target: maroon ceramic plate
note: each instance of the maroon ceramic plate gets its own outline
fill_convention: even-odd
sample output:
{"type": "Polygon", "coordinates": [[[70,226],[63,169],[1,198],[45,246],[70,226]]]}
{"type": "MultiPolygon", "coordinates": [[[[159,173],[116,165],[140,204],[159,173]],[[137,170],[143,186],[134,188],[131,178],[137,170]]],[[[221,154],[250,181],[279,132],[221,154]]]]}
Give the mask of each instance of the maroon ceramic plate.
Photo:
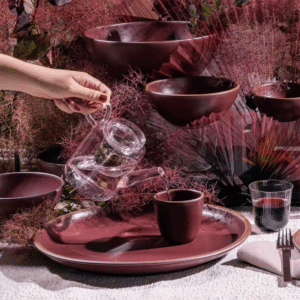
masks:
{"type": "Polygon", "coordinates": [[[100,210],[88,210],[72,213],[58,218],[48,223],[48,227],[36,235],[34,242],[37,249],[53,260],[67,266],[90,271],[119,274],[154,273],[184,269],[202,264],[222,256],[245,241],[251,232],[251,226],[248,220],[239,213],[226,208],[205,204],[203,212],[203,221],[197,238],[190,243],[182,245],[170,245],[161,238],[154,214],[149,213],[138,216],[107,216],[100,210]]]}

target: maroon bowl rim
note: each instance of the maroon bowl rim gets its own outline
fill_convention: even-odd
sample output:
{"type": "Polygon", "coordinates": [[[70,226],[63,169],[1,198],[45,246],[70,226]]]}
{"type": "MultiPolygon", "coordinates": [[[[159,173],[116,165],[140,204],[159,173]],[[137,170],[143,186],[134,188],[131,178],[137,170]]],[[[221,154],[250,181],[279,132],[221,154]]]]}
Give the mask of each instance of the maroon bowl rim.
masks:
{"type": "Polygon", "coordinates": [[[85,38],[90,39],[94,41],[97,41],[105,43],[128,45],[139,45],[146,44],[144,45],[158,44],[162,44],[166,43],[169,44],[173,44],[171,43],[177,44],[184,41],[199,40],[197,39],[207,38],[212,37],[210,38],[217,36],[214,34],[206,35],[198,37],[194,37],[186,39],[178,39],[174,40],[158,41],[132,42],[112,41],[100,39],[92,38],[88,36],[87,37],[88,32],[96,29],[99,29],[111,26],[118,26],[132,24],[156,23],[169,23],[167,24],[174,23],[180,23],[187,24],[190,22],[186,21],[157,21],[153,20],[155,21],[147,21],[133,22],[117,23],[95,27],[85,30],[84,35],[85,38]]]}
{"type": "Polygon", "coordinates": [[[16,174],[27,175],[41,175],[45,177],[54,177],[55,179],[59,179],[59,180],[61,183],[57,188],[47,192],[48,193],[44,193],[30,196],[22,197],[0,197],[0,201],[3,200],[18,200],[22,199],[26,200],[33,199],[43,196],[43,195],[46,196],[54,192],[58,192],[63,188],[65,184],[63,179],[58,176],[49,173],[39,172],[9,172],[7,173],[1,173],[0,176],[0,181],[2,176],[7,176],[16,174]]]}
{"type": "Polygon", "coordinates": [[[204,203],[204,193],[198,190],[190,189],[185,189],[179,188],[181,189],[171,189],[168,191],[163,191],[156,193],[153,197],[154,201],[159,202],[166,203],[170,204],[170,203],[174,204],[175,203],[182,203],[182,204],[195,202],[200,201],[204,203]],[[170,192],[185,191],[183,190],[187,190],[193,192],[198,193],[201,195],[197,198],[196,198],[188,200],[181,200],[183,201],[177,200],[172,202],[172,201],[158,199],[157,196],[165,193],[170,192]]]}
{"type": "MultiPolygon", "coordinates": [[[[272,83],[268,83],[261,85],[253,87],[252,92],[253,90],[254,96],[254,97],[271,100],[271,99],[287,101],[295,101],[300,100],[300,95],[299,97],[283,98],[276,97],[264,96],[256,93],[255,90],[258,88],[270,86],[272,86],[279,83],[280,82],[270,82],[272,83]]],[[[298,85],[299,85],[300,88],[300,84],[298,83],[292,83],[298,85]]],[[[259,100],[258,98],[257,100],[259,100]]]]}
{"type": "Polygon", "coordinates": [[[240,88],[240,84],[230,79],[218,77],[208,76],[195,76],[191,77],[181,77],[162,79],[153,81],[149,83],[145,86],[145,91],[154,95],[157,95],[173,97],[193,97],[191,98],[202,96],[206,96],[221,95],[237,90],[238,92],[240,88]],[[211,78],[231,81],[235,86],[233,88],[225,90],[226,91],[212,93],[198,94],[167,94],[160,92],[156,92],[150,89],[153,84],[158,82],[175,81],[179,79],[188,79],[190,78],[211,78]]]}

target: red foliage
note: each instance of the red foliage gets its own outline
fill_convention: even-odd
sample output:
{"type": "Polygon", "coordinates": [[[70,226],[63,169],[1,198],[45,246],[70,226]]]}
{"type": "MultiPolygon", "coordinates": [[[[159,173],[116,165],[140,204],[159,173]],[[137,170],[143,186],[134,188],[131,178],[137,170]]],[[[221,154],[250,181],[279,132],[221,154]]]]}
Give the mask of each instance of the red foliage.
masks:
{"type": "MultiPolygon", "coordinates": [[[[8,242],[13,244],[17,244],[24,247],[27,246],[32,246],[34,236],[38,230],[45,228],[46,223],[52,219],[58,216],[58,211],[54,210],[56,204],[53,200],[49,199],[37,206],[30,209],[25,209],[21,210],[15,214],[9,219],[5,220],[2,224],[1,228],[1,232],[2,238],[8,242]]],[[[18,250],[18,248],[15,249],[18,250]]]]}
{"type": "MultiPolygon", "coordinates": [[[[109,211],[119,212],[142,211],[146,205],[148,205],[152,200],[154,195],[159,192],[167,190],[162,178],[158,177],[141,183],[133,187],[119,190],[118,195],[110,202],[106,203],[105,209],[109,211]]],[[[167,167],[163,167],[168,179],[170,189],[184,188],[189,189],[194,189],[204,193],[205,201],[206,203],[215,204],[223,203],[217,198],[217,192],[215,189],[215,185],[209,184],[204,180],[196,176],[184,174],[179,169],[171,169],[167,167]]],[[[145,161],[138,168],[144,168],[149,167],[149,162],[145,161]]]]}
{"type": "Polygon", "coordinates": [[[83,1],[77,0],[72,0],[69,4],[60,7],[54,6],[45,1],[40,4],[36,16],[36,22],[43,28],[50,33],[52,39],[55,44],[59,42],[65,43],[69,43],[76,37],[82,35],[85,30],[91,28],[107,24],[116,22],[118,17],[114,14],[124,5],[122,0],[117,5],[108,1],[98,0],[83,1]]]}
{"type": "Polygon", "coordinates": [[[9,3],[1,3],[0,8],[0,14],[1,18],[0,27],[0,51],[1,53],[10,54],[12,50],[12,41],[9,36],[10,36],[11,29],[12,29],[14,25],[15,17],[9,9],[8,4],[9,3]]]}

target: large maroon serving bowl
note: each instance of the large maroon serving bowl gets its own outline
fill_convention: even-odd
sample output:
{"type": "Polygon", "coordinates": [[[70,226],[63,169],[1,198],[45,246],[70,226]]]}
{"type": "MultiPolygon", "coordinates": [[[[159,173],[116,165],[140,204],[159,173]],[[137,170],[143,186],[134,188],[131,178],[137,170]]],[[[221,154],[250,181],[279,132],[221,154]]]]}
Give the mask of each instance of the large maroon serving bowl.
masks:
{"type": "Polygon", "coordinates": [[[240,85],[228,79],[203,76],[191,76],[193,77],[165,79],[154,81],[146,85],[145,90],[148,97],[151,102],[157,109],[161,116],[170,122],[175,125],[182,126],[201,118],[204,116],[208,116],[212,113],[219,113],[228,110],[234,102],[238,94],[240,85]]]}
{"type": "Polygon", "coordinates": [[[280,83],[270,83],[259,86],[253,88],[254,97],[254,101],[258,108],[260,112],[264,113],[268,116],[273,118],[281,122],[289,122],[294,121],[300,118],[300,84],[296,83],[280,83]]]}
{"type": "Polygon", "coordinates": [[[4,173],[0,174],[0,216],[4,217],[16,212],[19,209],[32,207],[40,204],[47,199],[51,199],[54,201],[59,200],[62,194],[64,185],[64,181],[59,177],[51,174],[35,172],[13,172],[11,173],[4,173]]]}
{"type": "Polygon", "coordinates": [[[133,68],[138,68],[145,74],[149,73],[153,70],[159,70],[162,64],[169,61],[170,55],[173,51],[177,49],[180,43],[196,43],[201,52],[198,57],[204,62],[199,65],[199,73],[205,69],[210,60],[215,39],[215,35],[211,35],[200,37],[195,37],[190,33],[186,22],[182,21],[144,21],[142,22],[133,22],[108,25],[94,28],[87,30],[84,34],[87,49],[93,61],[107,67],[107,72],[114,77],[119,77],[123,74],[128,73],[129,66],[133,68]]]}

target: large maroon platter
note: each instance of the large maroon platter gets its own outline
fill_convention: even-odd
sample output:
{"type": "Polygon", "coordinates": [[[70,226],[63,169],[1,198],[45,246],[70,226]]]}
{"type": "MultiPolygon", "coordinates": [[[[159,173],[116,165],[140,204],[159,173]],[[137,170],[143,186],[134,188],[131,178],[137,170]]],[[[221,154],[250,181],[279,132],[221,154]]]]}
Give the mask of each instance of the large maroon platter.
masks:
{"type": "Polygon", "coordinates": [[[211,261],[224,255],[245,241],[251,232],[251,225],[247,219],[237,212],[230,209],[212,205],[204,205],[203,218],[198,237],[190,243],[181,245],[173,245],[169,244],[161,238],[154,213],[145,213],[137,216],[121,215],[108,216],[100,209],[86,210],[73,213],[60,217],[51,221],[46,228],[36,235],[34,242],[37,249],[51,259],[64,265],[80,269],[104,273],[123,274],[154,273],[185,269],[211,261]]]}

